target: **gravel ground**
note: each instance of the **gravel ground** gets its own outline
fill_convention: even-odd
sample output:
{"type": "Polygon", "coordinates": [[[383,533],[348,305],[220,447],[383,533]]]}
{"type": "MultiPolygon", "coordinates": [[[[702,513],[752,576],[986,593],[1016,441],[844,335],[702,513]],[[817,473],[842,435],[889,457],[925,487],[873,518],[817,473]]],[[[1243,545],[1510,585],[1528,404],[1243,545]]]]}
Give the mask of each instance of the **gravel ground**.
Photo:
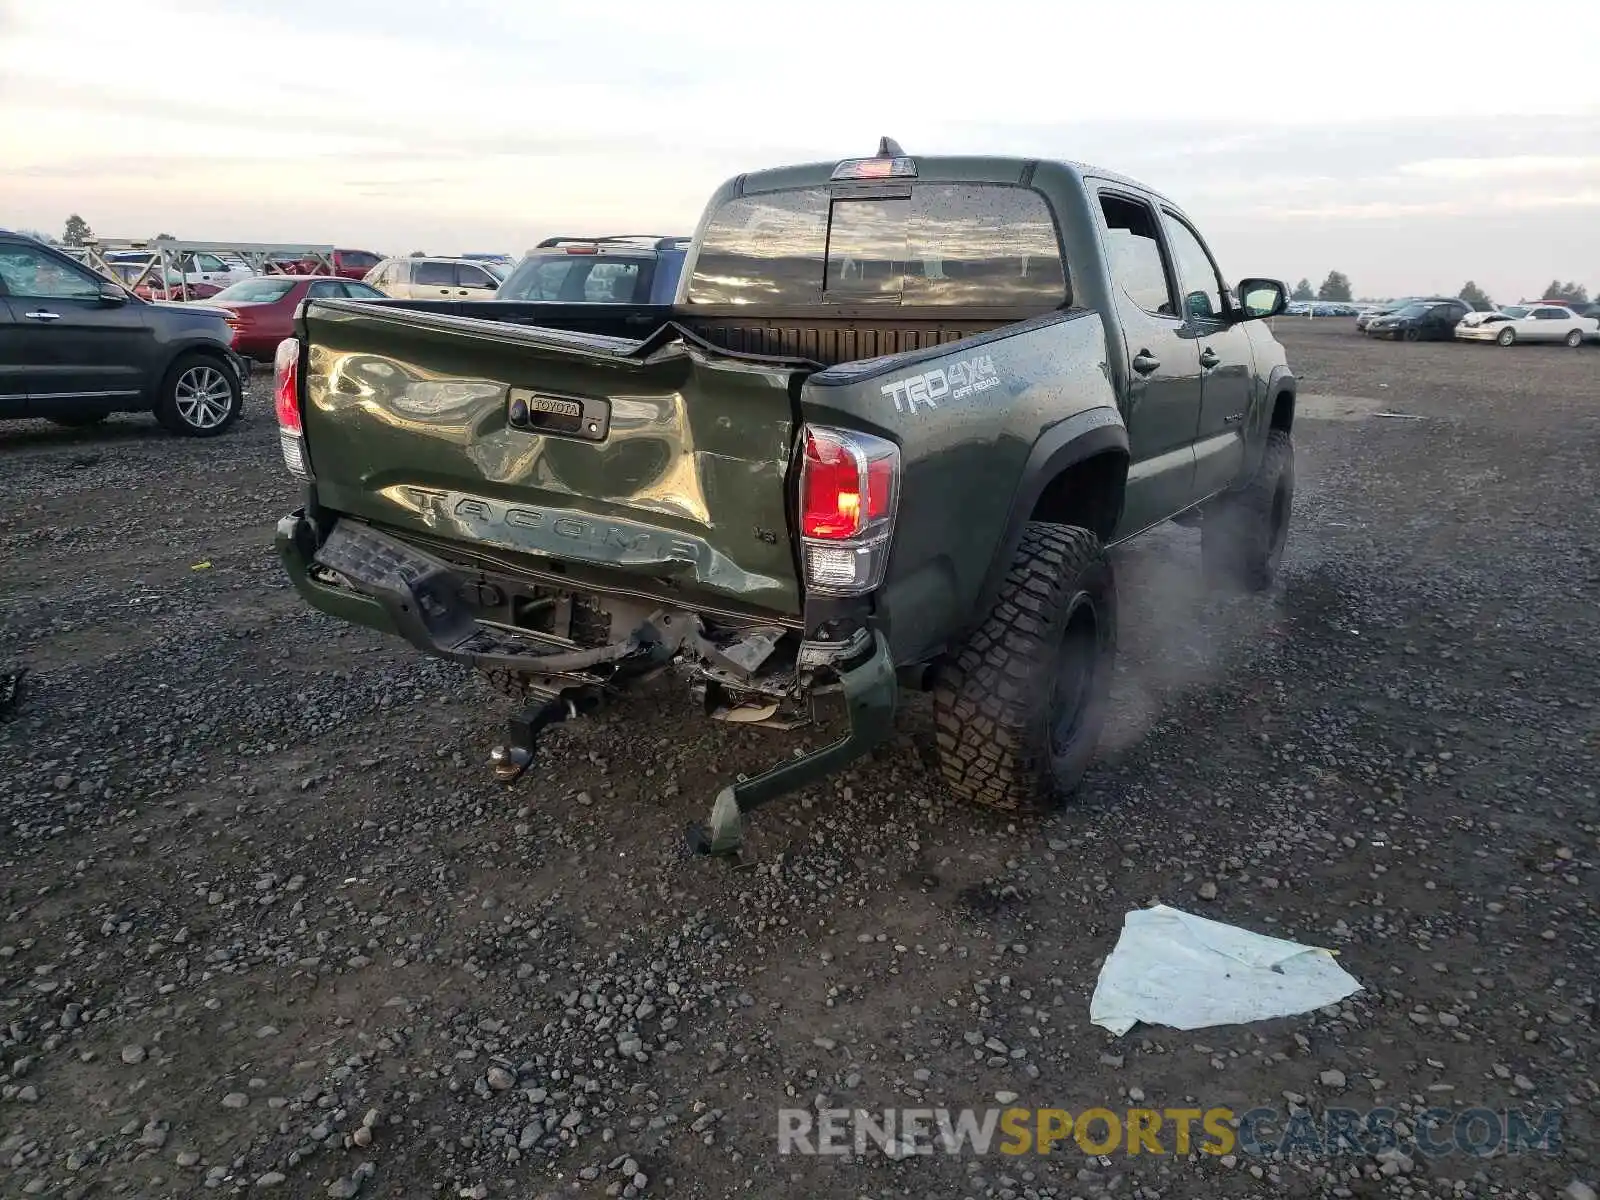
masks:
{"type": "Polygon", "coordinates": [[[470,675],[306,610],[279,575],[270,524],[296,500],[279,460],[266,382],[257,378],[245,422],[218,442],[175,441],[142,417],[74,433],[31,422],[0,426],[0,656],[31,668],[18,710],[0,725],[0,1191],[21,1195],[765,1196],[852,1197],[1593,1196],[1600,1085],[1594,1076],[1599,832],[1595,761],[1600,505],[1600,352],[1371,343],[1340,321],[1282,322],[1280,331],[1309,393],[1297,431],[1300,492],[1283,583],[1270,597],[1219,599],[1199,589],[1197,533],[1165,529],[1118,557],[1124,608],[1116,726],[1077,803],[1051,820],[1006,822],[951,803],[923,765],[932,728],[926,703],[912,703],[897,741],[867,764],[755,817],[743,869],[689,859],[680,835],[722,778],[769,763],[797,737],[702,723],[649,695],[550,734],[545,769],[508,791],[490,781],[484,757],[507,710],[470,675]],[[779,1107],[1031,1106],[1361,1108],[1562,1108],[1563,1150],[1515,1157],[1086,1155],[1068,1141],[1049,1156],[798,1158],[775,1153],[779,1107]],[[1088,999],[1126,911],[1156,901],[1336,950],[1366,990],[1303,1018],[1190,1032],[1140,1026],[1118,1039],[1088,1023],[1088,999]]]}

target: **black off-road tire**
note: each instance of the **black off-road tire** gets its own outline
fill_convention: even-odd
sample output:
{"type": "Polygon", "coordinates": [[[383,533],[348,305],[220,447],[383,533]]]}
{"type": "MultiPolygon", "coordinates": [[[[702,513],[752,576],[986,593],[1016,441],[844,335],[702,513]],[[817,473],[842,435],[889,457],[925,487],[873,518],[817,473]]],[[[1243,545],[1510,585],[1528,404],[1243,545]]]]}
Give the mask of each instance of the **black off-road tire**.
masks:
{"type": "Polygon", "coordinates": [[[1111,564],[1098,537],[1090,529],[1033,521],[1026,529],[995,606],[970,640],[939,674],[934,691],[937,755],[941,775],[953,793],[977,805],[1012,812],[1044,812],[1058,807],[1076,787],[1093,757],[1107,713],[1116,645],[1116,590],[1111,564]]]}
{"type": "Polygon", "coordinates": [[[204,353],[186,352],[176,359],[161,382],[154,409],[158,422],[171,433],[193,437],[214,437],[226,432],[238,420],[243,408],[243,388],[240,380],[223,360],[204,353]]]}
{"type": "Polygon", "coordinates": [[[1202,557],[1205,574],[1212,583],[1252,592],[1265,591],[1273,585],[1285,549],[1292,512],[1294,489],[1294,453],[1291,433],[1283,430],[1272,430],[1259,469],[1246,487],[1217,499],[1207,510],[1202,524],[1202,557]]]}

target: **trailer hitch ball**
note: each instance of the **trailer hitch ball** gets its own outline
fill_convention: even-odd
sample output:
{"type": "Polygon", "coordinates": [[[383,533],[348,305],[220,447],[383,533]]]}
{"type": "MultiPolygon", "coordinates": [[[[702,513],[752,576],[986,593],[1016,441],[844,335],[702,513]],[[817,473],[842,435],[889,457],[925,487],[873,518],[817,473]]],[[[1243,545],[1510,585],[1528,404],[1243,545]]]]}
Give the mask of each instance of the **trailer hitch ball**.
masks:
{"type": "Polygon", "coordinates": [[[517,779],[526,771],[533,761],[533,753],[528,749],[521,746],[498,745],[489,752],[495,778],[502,783],[510,783],[517,779]]]}
{"type": "Polygon", "coordinates": [[[509,720],[505,742],[491,749],[490,760],[496,780],[507,785],[514,782],[526,772],[536,757],[538,740],[543,731],[552,725],[593,710],[598,704],[598,698],[587,693],[565,692],[555,697],[527,705],[509,720]]]}

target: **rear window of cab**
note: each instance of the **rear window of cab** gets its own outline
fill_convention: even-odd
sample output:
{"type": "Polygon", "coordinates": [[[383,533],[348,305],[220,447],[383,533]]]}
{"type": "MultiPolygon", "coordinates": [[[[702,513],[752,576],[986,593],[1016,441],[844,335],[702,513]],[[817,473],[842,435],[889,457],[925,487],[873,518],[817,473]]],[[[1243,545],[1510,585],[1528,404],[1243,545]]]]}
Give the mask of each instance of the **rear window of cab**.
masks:
{"type": "Polygon", "coordinates": [[[1056,308],[1071,299],[1057,226],[1042,195],[1027,188],[997,184],[920,183],[898,187],[800,189],[734,198],[715,213],[703,233],[687,292],[689,304],[787,306],[828,304],[1056,308]]]}

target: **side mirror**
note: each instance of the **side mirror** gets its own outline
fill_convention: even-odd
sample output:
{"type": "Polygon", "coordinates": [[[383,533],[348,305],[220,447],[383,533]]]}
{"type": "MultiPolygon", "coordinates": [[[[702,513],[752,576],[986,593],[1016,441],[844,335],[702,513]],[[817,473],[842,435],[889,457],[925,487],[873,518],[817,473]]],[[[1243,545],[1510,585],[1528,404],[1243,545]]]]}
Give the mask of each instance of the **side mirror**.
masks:
{"type": "Polygon", "coordinates": [[[128,292],[118,285],[110,282],[102,282],[99,289],[99,298],[104,304],[121,305],[126,303],[128,299],[128,292]]]}
{"type": "Polygon", "coordinates": [[[1264,319],[1281,314],[1288,305],[1288,289],[1282,281],[1261,278],[1248,278],[1241,281],[1236,292],[1240,300],[1238,320],[1264,319]]]}

